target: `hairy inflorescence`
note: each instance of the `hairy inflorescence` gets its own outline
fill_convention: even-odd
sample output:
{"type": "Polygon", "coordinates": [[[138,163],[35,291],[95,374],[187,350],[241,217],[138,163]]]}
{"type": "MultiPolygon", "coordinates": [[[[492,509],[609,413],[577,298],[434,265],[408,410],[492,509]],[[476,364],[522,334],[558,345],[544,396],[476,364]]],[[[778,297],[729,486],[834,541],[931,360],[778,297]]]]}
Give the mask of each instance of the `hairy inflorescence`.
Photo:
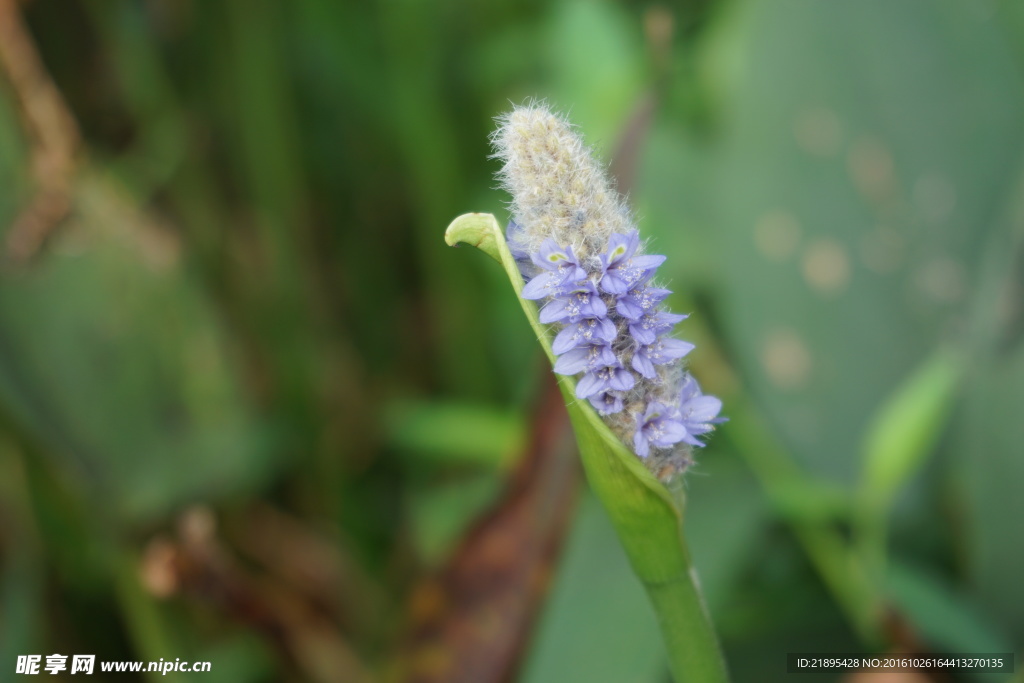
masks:
{"type": "Polygon", "coordinates": [[[675,325],[688,317],[665,310],[662,303],[672,291],[655,285],[657,270],[667,257],[646,253],[626,202],[615,190],[602,167],[567,120],[540,103],[530,103],[499,118],[499,126],[492,138],[497,157],[504,162],[499,177],[512,199],[507,241],[524,277],[523,298],[542,302],[538,319],[558,330],[551,347],[557,358],[554,369],[557,374],[577,377],[576,398],[588,400],[617,436],[663,478],[682,471],[691,463],[691,448],[720,421],[721,400],[702,393],[695,379],[683,368],[683,359],[695,346],[672,335],[675,325]]]}

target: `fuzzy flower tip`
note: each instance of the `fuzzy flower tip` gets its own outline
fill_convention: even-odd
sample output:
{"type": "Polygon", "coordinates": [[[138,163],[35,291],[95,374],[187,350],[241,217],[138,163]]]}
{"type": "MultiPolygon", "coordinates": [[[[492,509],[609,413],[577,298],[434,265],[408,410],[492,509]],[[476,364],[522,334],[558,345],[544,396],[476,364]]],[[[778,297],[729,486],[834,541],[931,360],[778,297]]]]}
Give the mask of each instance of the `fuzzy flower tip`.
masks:
{"type": "Polygon", "coordinates": [[[662,303],[672,292],[655,284],[657,273],[666,256],[647,254],[628,207],[573,127],[541,102],[515,108],[501,118],[492,139],[496,155],[503,163],[499,178],[512,197],[507,240],[525,281],[522,297],[538,302],[540,322],[554,326],[555,373],[576,377],[576,396],[589,401],[617,435],[660,477],[673,476],[691,463],[691,451],[720,421],[721,400],[702,393],[695,379],[683,370],[683,359],[695,346],[673,336],[674,327],[687,317],[664,310],[662,303]]]}

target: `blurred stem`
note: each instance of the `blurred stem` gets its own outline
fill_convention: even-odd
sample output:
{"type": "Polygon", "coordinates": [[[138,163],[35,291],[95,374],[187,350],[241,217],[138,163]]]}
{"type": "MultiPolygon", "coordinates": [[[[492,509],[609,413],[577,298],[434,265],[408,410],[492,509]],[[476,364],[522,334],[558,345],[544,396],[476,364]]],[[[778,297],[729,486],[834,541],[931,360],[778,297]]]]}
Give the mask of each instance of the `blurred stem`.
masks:
{"type": "Polygon", "coordinates": [[[854,527],[854,543],[855,551],[862,561],[868,579],[877,586],[884,585],[887,561],[888,528],[887,511],[886,507],[869,502],[863,505],[856,517],[854,527]]]}
{"type": "Polygon", "coordinates": [[[836,533],[814,524],[791,522],[795,533],[812,562],[860,638],[865,644],[876,645],[882,642],[881,620],[882,612],[881,596],[848,546],[836,533]]]}
{"type": "Polygon", "coordinates": [[[789,457],[775,442],[773,436],[758,416],[742,400],[730,402],[730,414],[734,423],[743,425],[742,429],[729,430],[730,439],[738,446],[738,450],[762,485],[777,510],[782,511],[815,568],[860,637],[865,643],[874,644],[881,641],[881,598],[859,559],[849,545],[827,521],[810,519],[788,512],[787,496],[796,488],[814,486],[789,457]]]}
{"type": "Polygon", "coordinates": [[[704,366],[710,369],[705,375],[714,378],[716,392],[730,397],[728,402],[731,428],[723,431],[723,437],[732,442],[764,490],[774,509],[785,518],[805,553],[859,638],[867,645],[873,646],[882,643],[882,597],[877,583],[872,582],[862,556],[836,529],[831,518],[810,518],[792,510],[793,491],[810,491],[818,487],[778,442],[763,418],[742,396],[739,383],[728,361],[721,351],[722,345],[706,324],[704,316],[693,316],[688,321],[690,331],[701,350],[704,366]]]}
{"type": "Polygon", "coordinates": [[[934,454],[957,396],[959,383],[966,364],[960,353],[941,345],[917,368],[899,383],[877,411],[866,430],[863,452],[863,475],[857,500],[858,505],[855,518],[855,543],[870,580],[880,587],[885,583],[887,558],[888,518],[899,493],[926,465],[929,457],[934,454]]]}
{"type": "Polygon", "coordinates": [[[298,151],[297,124],[292,105],[294,99],[285,61],[282,57],[282,23],[288,18],[281,6],[264,0],[244,2],[233,0],[224,4],[227,30],[223,77],[231,85],[230,98],[224,98],[223,116],[229,117],[235,134],[231,139],[238,174],[243,179],[256,216],[255,221],[277,295],[281,296],[282,309],[286,311],[305,293],[303,266],[307,236],[305,180],[298,151]]]}

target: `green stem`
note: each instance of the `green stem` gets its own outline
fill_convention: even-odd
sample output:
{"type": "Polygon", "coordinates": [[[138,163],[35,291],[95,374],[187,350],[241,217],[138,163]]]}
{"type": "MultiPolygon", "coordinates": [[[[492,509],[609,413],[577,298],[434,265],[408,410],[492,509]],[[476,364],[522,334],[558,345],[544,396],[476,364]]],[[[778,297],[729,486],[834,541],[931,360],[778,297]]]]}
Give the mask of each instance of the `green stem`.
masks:
{"type": "Polygon", "coordinates": [[[665,582],[642,582],[654,607],[668,652],[671,671],[677,683],[697,682],[704,683],[726,683],[728,679],[724,662],[713,627],[710,620],[695,571],[691,568],[687,573],[665,582]]]}
{"type": "Polygon", "coordinates": [[[871,500],[863,502],[854,519],[854,547],[860,558],[871,581],[878,585],[882,585],[886,571],[888,534],[887,521],[887,507],[871,500]]]}
{"type": "Polygon", "coordinates": [[[863,643],[873,645],[881,643],[880,618],[882,605],[880,596],[864,572],[863,568],[847,546],[835,533],[814,523],[791,520],[794,532],[817,571],[863,643]]]}

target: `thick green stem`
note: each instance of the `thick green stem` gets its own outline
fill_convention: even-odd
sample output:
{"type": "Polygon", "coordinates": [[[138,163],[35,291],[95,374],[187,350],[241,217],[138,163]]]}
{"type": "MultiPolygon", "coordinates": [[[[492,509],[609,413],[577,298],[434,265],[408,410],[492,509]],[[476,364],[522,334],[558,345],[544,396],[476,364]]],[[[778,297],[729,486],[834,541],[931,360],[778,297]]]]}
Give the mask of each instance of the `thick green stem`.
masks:
{"type": "Polygon", "coordinates": [[[669,581],[659,583],[643,582],[654,607],[668,652],[671,671],[677,683],[726,683],[728,678],[716,635],[710,620],[695,571],[691,568],[688,572],[669,581]]]}

